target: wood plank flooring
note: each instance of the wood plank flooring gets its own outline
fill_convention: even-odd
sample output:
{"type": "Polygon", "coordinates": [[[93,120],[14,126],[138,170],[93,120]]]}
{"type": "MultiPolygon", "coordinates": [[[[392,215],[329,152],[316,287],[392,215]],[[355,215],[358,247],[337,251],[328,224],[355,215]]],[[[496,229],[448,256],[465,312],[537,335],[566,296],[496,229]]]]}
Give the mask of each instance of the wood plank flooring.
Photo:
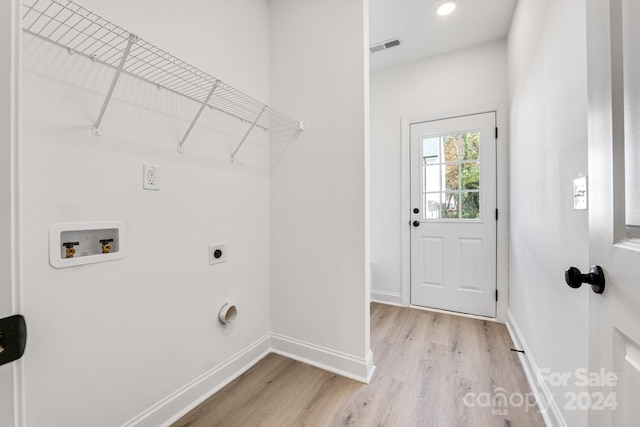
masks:
{"type": "Polygon", "coordinates": [[[371,303],[371,343],[377,368],[371,383],[366,385],[278,355],[270,354],[245,373],[176,422],[172,427],[255,426],[355,426],[408,427],[415,426],[532,427],[545,426],[535,403],[516,353],[511,351],[512,344],[505,326],[498,323],[414,309],[371,303]]]}

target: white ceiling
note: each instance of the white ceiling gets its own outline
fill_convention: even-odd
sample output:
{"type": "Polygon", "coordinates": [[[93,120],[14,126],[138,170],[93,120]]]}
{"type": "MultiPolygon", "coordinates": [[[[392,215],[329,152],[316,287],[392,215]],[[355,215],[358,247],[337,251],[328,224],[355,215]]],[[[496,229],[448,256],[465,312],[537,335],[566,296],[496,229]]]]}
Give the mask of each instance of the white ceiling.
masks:
{"type": "Polygon", "coordinates": [[[445,17],[440,17],[435,14],[435,8],[445,0],[370,0],[370,45],[400,37],[401,45],[369,55],[371,70],[379,70],[504,38],[506,38],[517,0],[456,0],[458,6],[454,13],[445,17]]]}

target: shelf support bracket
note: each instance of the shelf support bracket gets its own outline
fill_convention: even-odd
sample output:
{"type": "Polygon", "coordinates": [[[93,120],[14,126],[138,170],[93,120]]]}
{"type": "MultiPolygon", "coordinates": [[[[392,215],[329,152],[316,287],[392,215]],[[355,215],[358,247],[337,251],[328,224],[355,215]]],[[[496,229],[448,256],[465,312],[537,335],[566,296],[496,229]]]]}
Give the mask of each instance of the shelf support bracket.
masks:
{"type": "Polygon", "coordinates": [[[177,150],[179,153],[183,153],[182,147],[196,123],[202,113],[209,102],[212,96],[218,85],[218,80],[215,80],[212,88],[208,94],[205,100],[201,105],[199,110],[196,114],[187,130],[178,145],[177,150]]]}
{"type": "Polygon", "coordinates": [[[263,114],[267,107],[265,104],[260,112],[247,131],[238,145],[233,152],[230,159],[230,162],[233,163],[236,154],[239,150],[253,129],[263,114]]]}
{"type": "Polygon", "coordinates": [[[123,70],[127,58],[128,58],[132,45],[140,39],[134,34],[129,32],[129,38],[118,67],[107,94],[100,112],[96,121],[93,127],[92,133],[96,136],[100,136],[99,128],[102,120],[114,91],[117,84],[119,78],[123,70]]]}

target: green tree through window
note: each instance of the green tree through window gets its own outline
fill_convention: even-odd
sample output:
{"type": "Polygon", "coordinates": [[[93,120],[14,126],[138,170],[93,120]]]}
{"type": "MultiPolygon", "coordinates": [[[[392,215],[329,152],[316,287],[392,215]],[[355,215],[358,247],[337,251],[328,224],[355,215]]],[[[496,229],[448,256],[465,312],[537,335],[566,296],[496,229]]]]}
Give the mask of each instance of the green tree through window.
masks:
{"type": "Polygon", "coordinates": [[[479,173],[479,144],[480,136],[479,132],[468,132],[459,134],[444,136],[443,141],[444,158],[446,163],[445,179],[447,191],[441,212],[443,218],[453,218],[474,219],[479,218],[479,190],[480,186],[479,173]]]}

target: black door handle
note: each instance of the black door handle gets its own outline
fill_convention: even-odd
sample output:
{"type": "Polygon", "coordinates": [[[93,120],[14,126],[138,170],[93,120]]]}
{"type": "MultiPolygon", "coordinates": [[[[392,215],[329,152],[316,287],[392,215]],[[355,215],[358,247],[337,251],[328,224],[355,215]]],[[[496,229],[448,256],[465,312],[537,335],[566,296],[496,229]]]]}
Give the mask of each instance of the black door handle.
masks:
{"type": "Polygon", "coordinates": [[[419,227],[420,226],[420,222],[416,220],[417,221],[413,221],[412,225],[415,227],[419,227]]]}
{"type": "Polygon", "coordinates": [[[0,320],[0,366],[18,359],[24,354],[26,343],[26,325],[24,317],[21,315],[16,315],[1,319],[0,320]]]}
{"type": "Polygon", "coordinates": [[[578,268],[574,267],[568,268],[565,272],[565,280],[568,285],[573,288],[579,288],[583,283],[587,283],[591,285],[593,292],[600,294],[604,293],[605,285],[605,278],[603,270],[600,266],[592,266],[590,269],[588,274],[582,274],[578,268]]]}

